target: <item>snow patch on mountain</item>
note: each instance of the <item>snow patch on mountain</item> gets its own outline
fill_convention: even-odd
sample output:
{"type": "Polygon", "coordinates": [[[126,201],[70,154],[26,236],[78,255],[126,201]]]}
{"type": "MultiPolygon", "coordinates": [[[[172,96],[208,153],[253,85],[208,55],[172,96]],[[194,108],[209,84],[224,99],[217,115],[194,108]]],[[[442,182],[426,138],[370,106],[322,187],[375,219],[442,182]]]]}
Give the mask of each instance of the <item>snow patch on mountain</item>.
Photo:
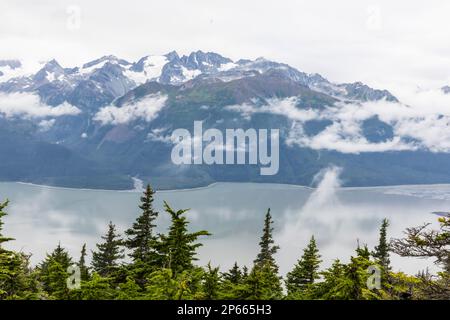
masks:
{"type": "Polygon", "coordinates": [[[223,71],[227,71],[231,69],[236,68],[238,65],[237,64],[233,62],[228,62],[230,63],[225,63],[221,65],[218,69],[218,71],[223,72],[223,71]]]}
{"type": "Polygon", "coordinates": [[[138,85],[142,84],[150,80],[157,80],[161,75],[163,68],[169,61],[166,56],[148,56],[143,58],[136,64],[132,67],[125,71],[125,75],[129,77],[132,80],[138,85]]]}
{"type": "Polygon", "coordinates": [[[185,67],[181,67],[183,76],[185,78],[182,80],[187,81],[191,80],[198,76],[202,73],[200,70],[192,69],[194,70],[188,69],[185,67]]]}

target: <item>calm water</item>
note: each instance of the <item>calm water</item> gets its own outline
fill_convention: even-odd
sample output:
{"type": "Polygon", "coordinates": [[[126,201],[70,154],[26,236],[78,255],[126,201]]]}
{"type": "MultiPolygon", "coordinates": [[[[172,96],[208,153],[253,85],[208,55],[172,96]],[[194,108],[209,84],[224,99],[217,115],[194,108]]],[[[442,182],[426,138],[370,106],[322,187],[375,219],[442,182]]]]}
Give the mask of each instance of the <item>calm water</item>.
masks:
{"type": "MultiPolygon", "coordinates": [[[[162,212],[163,199],[167,201],[175,208],[191,208],[188,215],[192,223],[192,230],[205,229],[214,234],[204,241],[199,256],[201,265],[211,260],[213,264],[226,269],[236,261],[241,264],[250,264],[256,254],[265,211],[270,207],[274,217],[276,242],[282,247],[277,257],[282,273],[288,271],[298,258],[311,235],[315,235],[324,260],[323,267],[328,266],[335,257],[346,261],[356,246],[358,240],[372,247],[376,243],[379,225],[382,218],[387,216],[391,220],[390,236],[396,237],[401,235],[404,228],[427,222],[435,222],[437,218],[431,211],[445,211],[450,209],[450,185],[428,186],[406,186],[379,188],[339,188],[338,177],[332,173],[324,178],[317,189],[286,185],[266,184],[222,183],[201,189],[156,192],[155,206],[160,210],[159,231],[164,232],[169,222],[168,215],[162,212]]],[[[129,226],[139,213],[138,206],[140,192],[98,191],[51,188],[17,183],[0,183],[0,199],[9,198],[11,202],[8,211],[4,233],[17,239],[9,247],[33,254],[32,260],[35,264],[60,241],[78,260],[79,251],[83,243],[87,243],[89,249],[93,249],[101,234],[105,233],[107,224],[111,219],[121,232],[129,226]]],[[[431,262],[393,256],[392,260],[396,269],[414,273],[431,262]]]]}

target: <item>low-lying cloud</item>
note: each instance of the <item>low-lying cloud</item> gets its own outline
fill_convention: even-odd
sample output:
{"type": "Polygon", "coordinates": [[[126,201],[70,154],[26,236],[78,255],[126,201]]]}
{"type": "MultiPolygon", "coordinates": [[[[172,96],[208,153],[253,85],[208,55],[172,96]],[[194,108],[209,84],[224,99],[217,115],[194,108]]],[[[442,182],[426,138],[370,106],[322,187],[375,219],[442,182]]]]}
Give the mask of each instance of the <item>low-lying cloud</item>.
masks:
{"type": "Polygon", "coordinates": [[[225,107],[226,110],[238,112],[242,114],[245,119],[250,120],[252,114],[259,113],[267,113],[281,115],[285,116],[292,120],[298,121],[302,121],[302,122],[315,119],[319,117],[319,113],[317,111],[309,109],[300,109],[295,106],[299,103],[299,97],[289,97],[284,99],[275,99],[277,98],[268,99],[264,105],[260,106],[256,106],[257,101],[252,101],[252,104],[246,103],[239,105],[232,105],[225,107]]]}
{"type": "Polygon", "coordinates": [[[101,108],[99,112],[94,116],[94,120],[99,122],[103,125],[114,125],[125,124],[140,119],[149,122],[156,118],[159,112],[166,106],[167,96],[158,94],[154,94],[136,102],[119,107],[115,106],[109,106],[101,108]]]}
{"type": "Polygon", "coordinates": [[[41,101],[38,95],[27,93],[9,93],[11,94],[0,93],[0,114],[7,118],[16,117],[22,117],[28,119],[56,117],[67,115],[76,115],[82,112],[81,110],[74,106],[66,102],[54,107],[47,105],[41,101]]]}
{"type": "MultiPolygon", "coordinates": [[[[428,208],[419,205],[415,202],[416,207],[405,202],[399,205],[385,201],[378,202],[374,198],[386,193],[401,190],[394,187],[383,189],[353,189],[341,188],[340,174],[342,169],[334,166],[322,170],[317,176],[317,186],[301,208],[285,212],[279,232],[275,232],[275,241],[281,248],[277,256],[277,260],[280,264],[280,271],[284,274],[291,269],[313,235],[317,241],[322,260],[322,269],[331,265],[334,259],[340,258],[342,262],[347,262],[350,256],[354,256],[357,245],[367,245],[370,250],[376,245],[379,237],[378,232],[382,219],[387,218],[390,222],[388,237],[402,237],[405,228],[428,221],[435,225],[435,220],[433,216],[427,216],[428,208]]],[[[431,265],[429,271],[433,273],[438,269],[428,260],[403,258],[391,253],[391,261],[395,268],[412,274],[431,265]]],[[[421,194],[422,190],[415,190],[421,194]]],[[[435,188],[434,192],[438,193],[435,188]]]]}
{"type": "Polygon", "coordinates": [[[422,90],[413,92],[403,92],[400,97],[401,103],[391,102],[383,100],[373,102],[353,103],[338,102],[321,110],[302,109],[301,98],[271,99],[264,106],[259,106],[255,103],[227,106],[227,110],[238,112],[246,119],[250,119],[253,114],[261,113],[281,115],[289,119],[292,123],[287,135],[286,144],[291,145],[297,145],[318,150],[322,149],[338,151],[344,153],[379,152],[425,149],[434,152],[450,152],[450,95],[440,90],[422,90]],[[392,128],[393,136],[377,142],[372,141],[364,134],[363,125],[365,121],[376,118],[392,128]],[[305,123],[311,120],[331,120],[330,124],[321,131],[313,135],[306,134],[304,128],[305,123]]]}

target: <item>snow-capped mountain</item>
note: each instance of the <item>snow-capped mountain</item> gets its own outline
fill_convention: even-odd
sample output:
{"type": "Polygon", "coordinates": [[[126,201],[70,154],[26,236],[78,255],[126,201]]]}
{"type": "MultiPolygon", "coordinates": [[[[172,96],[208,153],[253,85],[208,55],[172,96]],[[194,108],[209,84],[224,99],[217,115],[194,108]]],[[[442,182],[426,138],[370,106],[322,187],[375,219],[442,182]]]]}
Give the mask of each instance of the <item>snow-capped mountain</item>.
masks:
{"type": "MultiPolygon", "coordinates": [[[[420,109],[413,113],[387,90],[374,89],[360,82],[348,83],[335,83],[316,73],[305,73],[285,64],[263,58],[232,60],[216,53],[197,51],[180,57],[175,51],[164,55],[148,55],[133,62],[111,55],[102,57],[77,66],[63,66],[56,60],[31,64],[14,60],[0,61],[0,180],[28,181],[62,186],[127,189],[133,186],[131,176],[150,181],[159,188],[171,188],[200,186],[216,181],[242,181],[275,182],[309,185],[318,171],[334,163],[344,168],[344,185],[360,186],[411,183],[431,183],[450,182],[450,147],[447,143],[450,132],[446,130],[450,115],[424,114],[420,109]],[[181,168],[170,163],[171,133],[176,128],[192,129],[193,121],[202,120],[205,127],[223,130],[230,128],[275,128],[280,130],[280,172],[274,176],[260,177],[258,166],[190,166],[181,168]]],[[[450,92],[449,87],[443,87],[442,92],[450,92]]]]}
{"type": "Polygon", "coordinates": [[[161,56],[146,56],[135,62],[130,62],[111,55],[88,62],[79,67],[64,68],[55,59],[45,63],[35,74],[25,75],[16,72],[19,76],[14,76],[13,70],[20,69],[21,63],[17,61],[0,61],[0,71],[4,75],[0,77],[0,92],[37,92],[44,101],[51,105],[57,105],[65,101],[85,109],[92,109],[110,103],[130,90],[149,81],[155,81],[163,84],[180,85],[197,78],[212,79],[227,82],[259,74],[276,71],[292,80],[313,90],[325,93],[339,99],[348,99],[362,101],[369,101],[385,99],[391,101],[396,101],[395,97],[386,90],[376,90],[358,82],[350,84],[334,84],[318,74],[308,74],[297,70],[285,64],[275,62],[262,58],[251,60],[242,59],[235,62],[216,53],[198,51],[180,57],[175,51],[161,56]]]}

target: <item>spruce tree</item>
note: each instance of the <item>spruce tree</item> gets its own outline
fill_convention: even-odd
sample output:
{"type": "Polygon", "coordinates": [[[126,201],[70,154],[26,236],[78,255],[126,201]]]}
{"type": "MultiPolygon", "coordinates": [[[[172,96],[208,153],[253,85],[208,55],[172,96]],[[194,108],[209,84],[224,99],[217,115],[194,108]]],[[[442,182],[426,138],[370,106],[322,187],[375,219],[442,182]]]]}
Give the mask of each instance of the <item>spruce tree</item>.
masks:
{"type": "Polygon", "coordinates": [[[2,247],[3,244],[15,239],[5,237],[2,233],[4,224],[3,219],[6,215],[4,209],[8,206],[8,201],[0,203],[0,300],[7,299],[36,299],[40,298],[40,294],[38,286],[29,266],[29,256],[23,254],[8,250],[2,247]]]}
{"type": "Polygon", "coordinates": [[[380,232],[379,243],[375,248],[374,252],[371,254],[384,269],[386,272],[390,271],[391,267],[390,266],[390,259],[389,254],[390,248],[389,244],[387,240],[387,229],[389,226],[389,222],[387,219],[383,219],[382,224],[380,228],[380,232]]]}
{"type": "Polygon", "coordinates": [[[282,288],[280,278],[278,275],[278,268],[274,256],[279,248],[275,243],[273,239],[273,232],[274,228],[272,226],[273,222],[269,207],[265,217],[263,231],[259,244],[260,248],[260,251],[254,261],[254,265],[250,273],[244,278],[242,291],[239,295],[244,299],[279,299],[282,295],[282,288]]]}
{"type": "Polygon", "coordinates": [[[368,272],[368,268],[374,265],[374,262],[370,260],[370,252],[366,244],[362,247],[358,244],[356,251],[356,256],[350,258],[350,263],[344,266],[342,277],[337,286],[339,289],[336,293],[338,299],[353,300],[367,300],[380,299],[380,292],[375,289],[370,289],[367,282],[370,275],[368,272]]]}
{"type": "Polygon", "coordinates": [[[154,263],[158,261],[158,255],[156,251],[156,241],[157,239],[153,232],[155,226],[154,222],[158,215],[158,212],[153,209],[153,198],[154,192],[149,184],[143,194],[140,200],[141,202],[139,207],[142,211],[140,216],[136,220],[131,228],[125,231],[126,237],[127,235],[126,245],[131,251],[130,257],[135,261],[141,261],[147,263],[154,263]]]}
{"type": "Polygon", "coordinates": [[[255,266],[245,279],[242,286],[239,286],[240,290],[236,293],[239,299],[247,300],[274,300],[281,299],[283,295],[280,278],[275,271],[274,273],[273,267],[268,264],[266,264],[259,267],[255,266]]]}
{"type": "Polygon", "coordinates": [[[66,249],[62,247],[60,243],[59,243],[52,253],[48,254],[43,262],[38,267],[40,278],[43,284],[45,291],[56,298],[63,299],[61,298],[66,298],[69,292],[67,286],[67,280],[69,276],[68,269],[72,264],[72,259],[66,249]]]}
{"type": "Polygon", "coordinates": [[[221,279],[219,271],[219,267],[212,268],[211,263],[208,263],[207,268],[205,271],[204,276],[203,282],[202,284],[203,298],[207,300],[213,300],[218,299],[220,287],[221,279]]]}
{"type": "Polygon", "coordinates": [[[243,277],[243,275],[236,261],[233,266],[228,272],[224,273],[223,274],[223,279],[232,283],[233,284],[239,284],[241,281],[243,277]]]}
{"type": "Polygon", "coordinates": [[[274,230],[272,226],[273,222],[272,217],[270,213],[270,207],[266,214],[264,223],[263,234],[261,240],[259,244],[260,248],[260,251],[254,263],[256,267],[262,267],[266,265],[270,266],[276,272],[278,271],[278,267],[275,261],[274,255],[275,255],[279,248],[278,246],[274,245],[273,235],[272,234],[274,230]]]}
{"type": "Polygon", "coordinates": [[[244,285],[246,277],[248,276],[247,272],[246,267],[242,268],[245,270],[241,271],[236,261],[233,266],[229,271],[222,274],[222,279],[220,291],[220,299],[233,300],[240,299],[240,294],[244,291],[245,285],[244,285]]]}
{"type": "Polygon", "coordinates": [[[184,215],[189,210],[181,210],[175,211],[169,206],[167,202],[164,202],[165,211],[171,216],[171,223],[168,234],[161,236],[161,243],[160,250],[164,255],[164,268],[172,269],[174,276],[175,276],[185,270],[190,270],[193,266],[193,261],[197,260],[195,257],[196,251],[202,244],[196,242],[200,236],[207,236],[211,234],[204,230],[192,233],[188,233],[188,221],[184,215]]]}
{"type": "Polygon", "coordinates": [[[320,278],[319,273],[319,267],[321,262],[319,253],[314,236],[312,236],[308,245],[304,250],[303,254],[301,258],[294,267],[292,271],[287,274],[286,285],[288,294],[294,294],[298,293],[312,285],[316,280],[320,278]]]}
{"type": "Polygon", "coordinates": [[[80,271],[81,280],[84,281],[88,281],[89,279],[89,269],[86,265],[86,255],[87,257],[86,248],[86,244],[83,244],[80,257],[78,264],[80,271]]]}
{"type": "Polygon", "coordinates": [[[345,266],[340,262],[337,258],[330,267],[324,271],[320,273],[324,281],[318,282],[313,298],[317,299],[332,300],[342,299],[343,295],[342,290],[342,286],[345,268],[345,266]]]}
{"type": "Polygon", "coordinates": [[[244,265],[244,266],[242,270],[242,279],[245,280],[248,276],[249,272],[248,267],[244,265]]]}
{"type": "Polygon", "coordinates": [[[8,206],[9,202],[8,200],[4,201],[6,202],[0,203],[0,250],[2,250],[2,244],[15,239],[11,238],[10,238],[3,236],[2,232],[4,223],[3,221],[3,217],[4,217],[8,214],[3,210],[8,206]]]}
{"type": "Polygon", "coordinates": [[[79,299],[84,300],[114,300],[118,293],[116,289],[111,287],[110,279],[102,277],[98,273],[93,273],[90,280],[81,284],[80,296],[79,299]]]}
{"type": "Polygon", "coordinates": [[[111,275],[119,266],[119,261],[124,258],[123,250],[121,247],[123,242],[119,234],[116,233],[116,228],[114,224],[110,221],[106,235],[102,236],[104,242],[96,245],[97,247],[97,251],[93,253],[92,262],[93,270],[97,272],[100,275],[105,277],[111,275]]]}
{"type": "Polygon", "coordinates": [[[361,247],[358,240],[358,245],[356,251],[358,257],[361,257],[367,260],[371,260],[370,259],[371,254],[368,248],[367,244],[365,244],[361,247]]]}
{"type": "Polygon", "coordinates": [[[39,268],[41,272],[41,274],[46,275],[48,271],[48,268],[51,263],[57,263],[61,265],[64,269],[67,269],[71,264],[72,266],[72,259],[66,249],[62,247],[60,243],[58,243],[58,245],[54,250],[52,253],[48,254],[47,255],[45,259],[39,266],[39,268]]]}

